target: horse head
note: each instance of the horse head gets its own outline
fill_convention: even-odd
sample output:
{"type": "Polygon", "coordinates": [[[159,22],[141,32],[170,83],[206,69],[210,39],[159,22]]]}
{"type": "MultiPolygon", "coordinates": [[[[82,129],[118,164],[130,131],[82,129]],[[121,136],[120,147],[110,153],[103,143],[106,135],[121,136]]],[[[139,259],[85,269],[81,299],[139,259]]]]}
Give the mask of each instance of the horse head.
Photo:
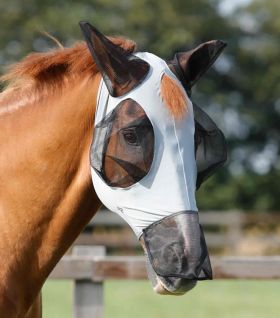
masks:
{"type": "Polygon", "coordinates": [[[196,190],[204,180],[214,172],[216,168],[226,160],[226,152],[224,136],[207,114],[191,102],[190,95],[192,86],[211,65],[226,45],[221,41],[211,41],[201,45],[192,51],[177,53],[172,61],[167,62],[155,55],[145,52],[134,53],[125,51],[112,42],[87,22],[80,23],[90,51],[102,77],[99,88],[95,121],[94,137],[91,148],[90,160],[93,184],[96,192],[103,204],[126,220],[140,240],[146,254],[148,273],[155,291],[162,294],[182,294],[194,287],[197,280],[212,279],[211,267],[203,232],[199,222],[195,196],[196,190]]]}

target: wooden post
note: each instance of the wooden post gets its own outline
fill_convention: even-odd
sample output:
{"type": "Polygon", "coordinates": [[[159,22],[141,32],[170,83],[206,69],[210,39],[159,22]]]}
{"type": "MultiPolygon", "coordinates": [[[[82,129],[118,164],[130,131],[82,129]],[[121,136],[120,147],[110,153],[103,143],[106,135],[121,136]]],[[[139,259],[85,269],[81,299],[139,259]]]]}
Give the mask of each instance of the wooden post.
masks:
{"type": "MultiPolygon", "coordinates": [[[[103,282],[94,282],[89,279],[82,279],[78,280],[75,280],[74,291],[74,299],[73,318],[103,318],[103,282]]],[[[100,256],[104,257],[106,253],[104,246],[75,246],[73,249],[73,256],[86,256],[90,257],[93,256],[95,257],[100,256]]]]}
{"type": "Polygon", "coordinates": [[[242,236],[242,232],[243,216],[241,212],[237,211],[233,211],[231,212],[227,212],[230,218],[230,222],[228,226],[228,233],[230,249],[230,255],[238,255],[239,250],[239,246],[242,236]]]}

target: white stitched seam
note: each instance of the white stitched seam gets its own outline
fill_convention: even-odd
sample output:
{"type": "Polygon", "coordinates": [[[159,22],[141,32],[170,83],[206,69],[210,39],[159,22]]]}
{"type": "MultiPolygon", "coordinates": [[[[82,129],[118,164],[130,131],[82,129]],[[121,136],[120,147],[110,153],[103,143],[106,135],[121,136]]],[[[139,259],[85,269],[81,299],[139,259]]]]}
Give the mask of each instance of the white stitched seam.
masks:
{"type": "Polygon", "coordinates": [[[175,120],[173,117],[173,123],[175,135],[177,143],[179,155],[180,157],[183,169],[183,174],[186,190],[187,194],[187,198],[189,206],[190,209],[191,207],[191,206],[189,197],[188,186],[186,178],[184,163],[182,155],[180,150],[180,146],[178,137],[176,131],[176,127],[175,120]]]}

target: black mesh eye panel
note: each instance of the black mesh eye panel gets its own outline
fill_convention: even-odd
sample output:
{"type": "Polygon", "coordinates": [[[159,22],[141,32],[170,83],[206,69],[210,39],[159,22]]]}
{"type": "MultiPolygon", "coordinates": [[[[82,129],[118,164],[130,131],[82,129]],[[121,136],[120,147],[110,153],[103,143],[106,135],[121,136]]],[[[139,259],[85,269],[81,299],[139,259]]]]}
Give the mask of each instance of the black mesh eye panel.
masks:
{"type": "Polygon", "coordinates": [[[195,150],[197,169],[197,190],[201,184],[215,172],[217,168],[224,164],[227,159],[227,150],[225,138],[222,132],[216,125],[210,117],[199,107],[194,103],[193,104],[195,123],[195,150]]]}
{"type": "Polygon", "coordinates": [[[154,150],[154,134],[152,125],[142,107],[135,101],[131,99],[127,99],[123,101],[100,122],[95,127],[93,143],[91,147],[90,157],[91,165],[107,184],[113,187],[117,187],[126,188],[140,181],[149,171],[153,160],[154,150]]]}

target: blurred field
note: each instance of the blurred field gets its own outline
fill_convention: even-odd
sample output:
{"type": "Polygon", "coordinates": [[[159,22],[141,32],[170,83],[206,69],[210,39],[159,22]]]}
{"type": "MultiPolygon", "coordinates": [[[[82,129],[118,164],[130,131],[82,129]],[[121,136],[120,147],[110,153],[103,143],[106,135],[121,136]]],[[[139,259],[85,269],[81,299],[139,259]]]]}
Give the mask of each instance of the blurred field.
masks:
{"type": "MultiPolygon", "coordinates": [[[[279,295],[280,293],[280,281],[251,281],[237,280],[233,281],[225,280],[201,282],[198,287],[188,294],[182,297],[159,296],[154,294],[148,281],[109,281],[105,283],[105,318],[126,318],[130,317],[137,318],[205,318],[275,318],[279,317],[280,309],[279,295]]],[[[69,281],[48,281],[45,285],[43,291],[43,318],[70,318],[72,307],[72,283],[69,281]]]]}

